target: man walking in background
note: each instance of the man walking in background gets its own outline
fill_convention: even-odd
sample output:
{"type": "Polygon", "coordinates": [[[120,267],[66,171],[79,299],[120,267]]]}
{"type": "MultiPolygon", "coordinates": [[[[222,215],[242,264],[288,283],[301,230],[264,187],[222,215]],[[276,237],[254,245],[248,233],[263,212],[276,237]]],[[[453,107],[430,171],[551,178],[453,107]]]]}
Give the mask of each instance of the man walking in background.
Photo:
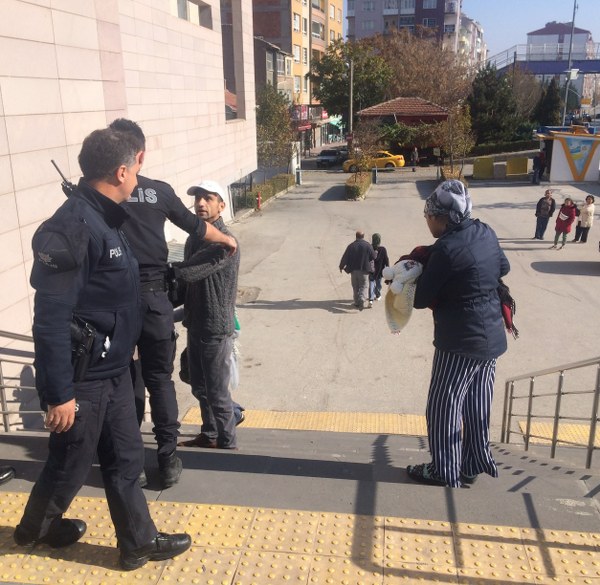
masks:
{"type": "MultiPolygon", "coordinates": [[[[354,305],[361,310],[365,307],[367,300],[369,288],[369,274],[374,271],[374,263],[376,254],[372,246],[364,240],[364,232],[357,229],[355,241],[348,245],[341,259],[339,267],[341,274],[342,270],[351,275],[351,281],[353,292],[354,305]]],[[[372,302],[368,301],[368,307],[372,307],[372,302]]]]}

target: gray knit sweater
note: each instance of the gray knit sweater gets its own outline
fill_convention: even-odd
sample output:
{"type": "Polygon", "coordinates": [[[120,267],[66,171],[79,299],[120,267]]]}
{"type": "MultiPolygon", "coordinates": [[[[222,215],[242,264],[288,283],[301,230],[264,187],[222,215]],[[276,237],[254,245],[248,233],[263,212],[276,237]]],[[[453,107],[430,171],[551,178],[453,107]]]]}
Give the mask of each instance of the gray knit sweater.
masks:
{"type": "MultiPolygon", "coordinates": [[[[234,314],[237,291],[237,282],[240,256],[239,247],[234,255],[229,255],[227,250],[221,245],[207,243],[195,233],[188,237],[184,250],[184,261],[175,265],[177,276],[185,288],[183,325],[202,337],[222,337],[234,334],[234,314]]],[[[212,224],[223,233],[232,236],[221,218],[212,224]]]]}

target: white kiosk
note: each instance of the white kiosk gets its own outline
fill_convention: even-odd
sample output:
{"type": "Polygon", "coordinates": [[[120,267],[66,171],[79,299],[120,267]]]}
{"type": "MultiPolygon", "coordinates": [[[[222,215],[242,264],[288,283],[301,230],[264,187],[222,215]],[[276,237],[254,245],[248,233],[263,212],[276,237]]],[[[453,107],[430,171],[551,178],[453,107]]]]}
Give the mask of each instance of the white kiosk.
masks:
{"type": "Polygon", "coordinates": [[[553,140],[550,170],[550,182],[597,182],[600,177],[600,136],[588,133],[585,127],[574,126],[572,132],[558,131],[550,131],[548,136],[543,138],[553,140]]]}

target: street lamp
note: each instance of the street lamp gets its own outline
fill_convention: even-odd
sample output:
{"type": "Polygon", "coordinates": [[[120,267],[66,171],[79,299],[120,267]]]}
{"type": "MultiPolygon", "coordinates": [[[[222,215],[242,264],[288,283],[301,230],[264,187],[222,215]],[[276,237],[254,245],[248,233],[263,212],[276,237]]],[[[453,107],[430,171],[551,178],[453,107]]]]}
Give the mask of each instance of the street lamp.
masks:
{"type": "Polygon", "coordinates": [[[575,16],[577,8],[577,0],[574,1],[571,32],[570,39],[568,57],[568,72],[566,81],[564,102],[562,122],[564,127],[566,124],[566,119],[568,95],[569,87],[572,75],[572,56],[573,40],[575,25],[575,16]]]}
{"type": "Polygon", "coordinates": [[[350,82],[349,93],[349,123],[348,121],[349,134],[351,135],[353,131],[353,60],[351,57],[349,64],[349,78],[350,82]]]}

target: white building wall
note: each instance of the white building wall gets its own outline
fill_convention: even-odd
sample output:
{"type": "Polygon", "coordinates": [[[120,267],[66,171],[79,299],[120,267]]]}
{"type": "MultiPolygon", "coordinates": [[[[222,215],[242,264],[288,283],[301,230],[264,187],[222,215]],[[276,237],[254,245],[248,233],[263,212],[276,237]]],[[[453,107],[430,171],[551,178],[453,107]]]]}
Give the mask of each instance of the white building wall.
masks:
{"type": "MultiPolygon", "coordinates": [[[[143,174],[170,182],[187,204],[185,189],[197,180],[210,178],[227,185],[256,169],[252,9],[250,0],[236,0],[241,7],[233,20],[237,36],[237,57],[244,79],[238,79],[238,99],[243,118],[226,122],[219,0],[208,0],[212,10],[212,30],[180,19],[170,13],[177,4],[166,0],[0,0],[0,218],[0,329],[21,333],[31,332],[32,291],[28,283],[32,259],[30,243],[35,229],[64,201],[59,179],[49,160],[54,158],[67,176],[75,182],[80,178],[77,157],[84,136],[123,115],[140,123],[147,137],[147,154],[143,174]]],[[[183,241],[184,234],[168,228],[167,237],[183,241]]],[[[225,217],[230,218],[230,204],[225,217]]]]}

